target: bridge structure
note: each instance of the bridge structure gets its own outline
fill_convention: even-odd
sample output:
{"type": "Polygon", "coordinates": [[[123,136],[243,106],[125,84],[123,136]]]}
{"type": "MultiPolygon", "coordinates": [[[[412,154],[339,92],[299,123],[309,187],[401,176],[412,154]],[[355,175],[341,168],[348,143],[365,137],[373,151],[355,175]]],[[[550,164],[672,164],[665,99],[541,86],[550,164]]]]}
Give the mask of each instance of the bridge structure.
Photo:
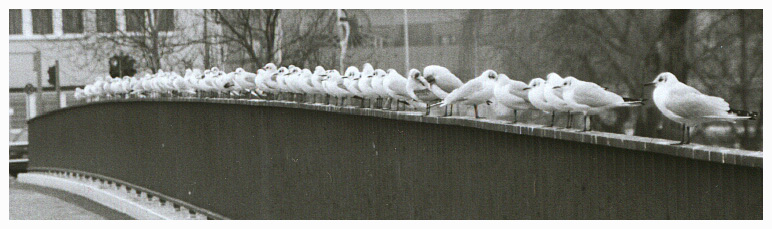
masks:
{"type": "Polygon", "coordinates": [[[156,98],[85,103],[49,112],[29,121],[29,171],[45,174],[63,174],[114,183],[145,195],[171,202],[212,219],[762,219],[762,152],[697,145],[673,146],[669,140],[595,132],[579,132],[527,124],[508,124],[502,121],[452,117],[421,116],[419,112],[404,112],[276,101],[238,99],[156,98]]]}

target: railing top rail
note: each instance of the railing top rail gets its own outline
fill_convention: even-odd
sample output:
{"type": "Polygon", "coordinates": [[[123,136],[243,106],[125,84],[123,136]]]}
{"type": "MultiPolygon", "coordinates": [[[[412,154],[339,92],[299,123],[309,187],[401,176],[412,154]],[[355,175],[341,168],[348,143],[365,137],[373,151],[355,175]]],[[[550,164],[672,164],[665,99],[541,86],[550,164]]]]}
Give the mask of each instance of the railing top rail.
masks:
{"type": "Polygon", "coordinates": [[[763,152],[695,144],[683,145],[670,145],[675,142],[671,140],[601,132],[579,132],[568,130],[545,127],[541,125],[519,123],[513,124],[498,120],[476,119],[469,117],[460,117],[456,116],[446,117],[422,116],[423,112],[407,111],[395,111],[376,109],[365,109],[353,107],[344,107],[316,104],[307,104],[291,102],[249,99],[195,98],[166,98],[108,100],[79,104],[51,111],[36,117],[28,121],[30,124],[45,117],[71,109],[76,109],[80,107],[109,103],[142,102],[184,102],[228,104],[313,110],[346,114],[442,125],[453,125],[523,135],[609,146],[610,147],[649,152],[712,162],[752,167],[763,168],[763,152]]]}

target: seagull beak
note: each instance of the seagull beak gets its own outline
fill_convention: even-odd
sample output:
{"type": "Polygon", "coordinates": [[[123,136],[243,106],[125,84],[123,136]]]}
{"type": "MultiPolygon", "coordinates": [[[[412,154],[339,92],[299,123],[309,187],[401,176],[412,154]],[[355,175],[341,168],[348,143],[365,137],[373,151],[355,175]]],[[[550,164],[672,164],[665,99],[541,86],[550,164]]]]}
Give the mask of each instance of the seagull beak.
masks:
{"type": "Polygon", "coordinates": [[[644,86],[648,86],[656,84],[656,82],[648,82],[650,83],[645,83],[644,86]]]}
{"type": "Polygon", "coordinates": [[[532,88],[530,87],[526,87],[522,89],[524,91],[529,90],[532,88]]]}
{"type": "Polygon", "coordinates": [[[554,86],[553,89],[557,89],[561,88],[561,86],[554,86]]]}

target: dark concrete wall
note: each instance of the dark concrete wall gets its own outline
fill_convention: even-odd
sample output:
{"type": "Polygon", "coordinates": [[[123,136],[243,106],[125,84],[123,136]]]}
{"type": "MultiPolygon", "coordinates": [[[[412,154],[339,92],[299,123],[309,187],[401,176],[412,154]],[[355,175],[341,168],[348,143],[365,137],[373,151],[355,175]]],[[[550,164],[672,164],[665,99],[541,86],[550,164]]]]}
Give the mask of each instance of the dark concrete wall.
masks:
{"type": "Polygon", "coordinates": [[[81,170],[119,179],[168,195],[234,219],[762,219],[762,168],[701,160],[610,146],[496,131],[457,125],[440,124],[309,109],[208,102],[131,101],[94,103],[60,110],[34,119],[30,122],[30,166],[81,170]]]}

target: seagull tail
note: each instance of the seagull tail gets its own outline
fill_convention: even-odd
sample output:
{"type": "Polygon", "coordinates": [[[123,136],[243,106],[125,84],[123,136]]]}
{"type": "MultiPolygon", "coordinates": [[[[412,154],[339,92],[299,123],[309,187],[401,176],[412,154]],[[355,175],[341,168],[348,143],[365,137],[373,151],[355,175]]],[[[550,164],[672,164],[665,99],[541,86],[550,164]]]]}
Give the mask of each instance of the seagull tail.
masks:
{"type": "Polygon", "coordinates": [[[447,105],[446,103],[445,105],[445,103],[441,101],[442,102],[439,102],[432,104],[429,105],[429,108],[437,106],[443,107],[447,105]]]}
{"type": "Polygon", "coordinates": [[[758,112],[741,110],[730,109],[729,112],[730,116],[731,115],[737,116],[738,119],[744,119],[753,120],[757,120],[759,114],[758,112]]]}
{"type": "Polygon", "coordinates": [[[625,106],[636,106],[645,105],[645,103],[643,103],[649,99],[626,98],[623,98],[624,102],[622,103],[624,107],[625,106]]]}

